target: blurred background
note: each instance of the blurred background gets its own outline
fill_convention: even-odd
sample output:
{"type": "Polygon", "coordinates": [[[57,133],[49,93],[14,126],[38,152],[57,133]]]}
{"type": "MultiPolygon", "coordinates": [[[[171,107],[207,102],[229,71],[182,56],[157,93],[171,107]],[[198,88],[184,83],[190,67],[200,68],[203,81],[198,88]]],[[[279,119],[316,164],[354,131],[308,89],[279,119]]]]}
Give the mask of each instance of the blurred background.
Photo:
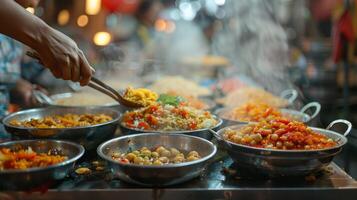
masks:
{"type": "MultiPolygon", "coordinates": [[[[238,81],[230,81],[229,89],[236,87],[239,81],[260,85],[276,94],[287,88],[296,87],[301,90],[304,98],[318,101],[324,104],[326,121],[331,121],[328,117],[330,108],[333,116],[340,115],[356,122],[354,111],[356,100],[354,89],[356,85],[354,46],[348,39],[340,41],[333,37],[333,28],[338,35],[347,32],[355,33],[356,21],[353,1],[331,0],[303,0],[299,1],[285,0],[243,0],[239,1],[227,0],[60,0],[62,1],[46,0],[40,2],[37,8],[27,8],[52,26],[73,38],[84,51],[90,62],[102,76],[111,76],[119,82],[147,81],[151,81],[163,74],[177,74],[194,79],[204,84],[211,84],[218,79],[236,78],[238,81]],[[350,20],[345,20],[343,16],[345,11],[350,11],[350,20]],[[338,26],[343,20],[351,25],[346,28],[338,26]],[[349,66],[347,78],[345,76],[345,63],[349,66]],[[219,66],[226,69],[219,71],[219,66]],[[348,48],[345,53],[344,48],[348,48]]],[[[47,72],[41,68],[36,73],[33,67],[24,67],[31,70],[32,79],[41,83],[51,90],[62,87],[63,81],[50,79],[47,72]]]]}
{"type": "MultiPolygon", "coordinates": [[[[98,75],[117,88],[124,88],[129,85],[138,86],[149,84],[163,76],[178,75],[195,81],[201,85],[212,89],[217,96],[247,85],[258,86],[276,94],[288,88],[293,88],[299,91],[299,105],[316,100],[322,104],[322,110],[316,125],[326,127],[328,123],[337,118],[346,118],[356,125],[357,117],[357,89],[355,38],[357,31],[356,1],[328,0],[203,0],[48,0],[42,0],[37,7],[27,9],[57,29],[68,35],[76,41],[96,70],[98,75]]],[[[25,56],[22,72],[22,77],[32,83],[43,86],[51,94],[72,90],[77,87],[75,84],[57,80],[36,62],[25,56]]],[[[357,174],[353,169],[357,169],[355,154],[357,143],[357,132],[353,130],[347,150],[337,161],[342,167],[356,178],[357,174]]]]}

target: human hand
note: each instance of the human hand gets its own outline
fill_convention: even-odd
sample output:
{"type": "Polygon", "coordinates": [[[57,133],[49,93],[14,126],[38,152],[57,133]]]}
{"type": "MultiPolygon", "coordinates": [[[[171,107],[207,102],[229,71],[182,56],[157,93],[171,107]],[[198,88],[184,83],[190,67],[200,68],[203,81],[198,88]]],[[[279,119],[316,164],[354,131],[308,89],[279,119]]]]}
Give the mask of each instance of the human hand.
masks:
{"type": "Polygon", "coordinates": [[[33,107],[38,105],[38,103],[36,99],[33,95],[33,89],[39,90],[40,91],[46,94],[48,94],[47,90],[42,87],[38,85],[34,85],[27,81],[22,79],[21,79],[17,81],[15,87],[10,91],[11,101],[11,102],[19,105],[22,107],[26,108],[33,107]]]}
{"type": "Polygon", "coordinates": [[[54,29],[50,28],[43,35],[42,42],[35,47],[36,55],[42,64],[50,70],[56,78],[61,78],[65,80],[71,80],[75,82],[80,82],[81,85],[87,85],[91,79],[92,73],[94,70],[90,65],[87,60],[82,51],[80,50],[75,42],[67,36],[60,32],[54,29]]]}

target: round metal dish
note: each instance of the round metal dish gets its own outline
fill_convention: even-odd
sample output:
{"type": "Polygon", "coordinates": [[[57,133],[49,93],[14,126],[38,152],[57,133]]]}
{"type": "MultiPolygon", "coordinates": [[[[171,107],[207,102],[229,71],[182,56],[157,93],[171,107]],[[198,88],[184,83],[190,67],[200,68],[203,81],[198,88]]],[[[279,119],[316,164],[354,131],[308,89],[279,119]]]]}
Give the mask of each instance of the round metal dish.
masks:
{"type": "Polygon", "coordinates": [[[119,137],[108,141],[100,145],[97,150],[99,156],[108,162],[108,164],[117,177],[124,181],[145,186],[166,186],[181,183],[192,179],[200,175],[210,158],[214,156],[217,150],[215,146],[210,142],[202,138],[178,134],[146,133],[148,134],[138,134],[119,137]],[[127,152],[131,149],[134,150],[145,146],[149,148],[160,146],[161,145],[170,148],[176,148],[182,152],[196,151],[200,154],[202,158],[195,161],[176,164],[171,164],[159,166],[130,164],[123,164],[112,159],[111,155],[116,152],[127,152]]]}
{"type": "Polygon", "coordinates": [[[43,138],[68,140],[81,144],[88,150],[95,149],[101,143],[111,138],[114,134],[117,128],[118,122],[120,117],[120,113],[112,109],[107,108],[93,107],[76,107],[68,108],[50,107],[42,108],[26,110],[17,112],[12,114],[8,116],[3,119],[3,123],[6,131],[10,133],[14,139],[20,139],[45,139],[43,138]],[[46,116],[57,115],[63,115],[68,113],[75,114],[105,114],[110,115],[113,119],[110,121],[105,123],[89,126],[82,127],[64,128],[30,128],[13,126],[9,123],[13,120],[23,121],[24,120],[28,120],[32,118],[42,118],[46,116]]]}
{"type": "Polygon", "coordinates": [[[224,146],[231,157],[237,164],[239,166],[253,170],[258,170],[259,173],[274,176],[297,176],[310,174],[320,170],[331,162],[334,156],[340,152],[342,148],[347,142],[346,136],[348,135],[352,127],[351,123],[345,120],[335,120],[325,129],[310,127],[316,132],[323,134],[336,141],[338,145],[332,148],[317,150],[280,150],[257,148],[234,143],[223,139],[223,134],[227,128],[234,129],[238,129],[245,125],[239,125],[227,127],[222,129],[217,132],[217,138],[220,142],[220,144],[224,146]],[[342,135],[336,132],[329,130],[335,123],[345,123],[348,127],[344,134],[342,135]]]}
{"type": "Polygon", "coordinates": [[[209,140],[211,140],[213,136],[212,135],[209,131],[209,129],[218,130],[222,124],[223,122],[223,120],[214,116],[217,121],[218,119],[218,124],[215,126],[211,128],[200,129],[196,130],[190,130],[174,131],[170,131],[150,130],[146,130],[131,128],[129,128],[125,126],[121,123],[122,119],[120,119],[120,127],[122,134],[126,135],[131,134],[145,133],[149,133],[156,132],[154,133],[173,134],[183,134],[187,135],[200,137],[209,140]]]}
{"type": "Polygon", "coordinates": [[[0,188],[5,189],[30,189],[44,185],[48,185],[47,186],[57,180],[63,179],[69,171],[73,169],[75,163],[84,153],[84,149],[81,145],[66,141],[54,140],[22,140],[18,141],[13,141],[2,143],[0,143],[0,148],[9,148],[15,151],[19,149],[27,149],[29,146],[34,151],[38,153],[47,153],[52,150],[59,152],[63,155],[69,158],[65,161],[51,166],[40,168],[31,168],[23,170],[16,169],[12,170],[0,170],[0,188]]]}
{"type": "MultiPolygon", "coordinates": [[[[300,110],[301,111],[290,109],[285,109],[287,108],[280,109],[281,113],[285,116],[292,119],[306,123],[307,123],[314,119],[319,113],[321,109],[321,105],[317,102],[311,102],[307,104],[300,110]],[[312,115],[307,114],[306,111],[311,110],[309,109],[314,109],[314,111],[312,115]]],[[[215,111],[215,114],[220,117],[223,121],[223,126],[229,126],[239,124],[244,124],[249,123],[245,121],[233,120],[228,118],[223,115],[228,112],[229,112],[233,109],[231,108],[220,108],[215,111]]]]}
{"type": "Polygon", "coordinates": [[[73,96],[73,93],[69,92],[67,93],[63,93],[55,94],[48,97],[52,100],[52,104],[48,103],[50,102],[43,101],[39,102],[44,106],[50,106],[64,108],[83,107],[88,107],[86,108],[95,107],[104,107],[114,109],[122,113],[130,109],[115,102],[101,105],[85,106],[81,106],[75,105],[77,106],[64,105],[56,104],[56,101],[66,98],[69,98],[73,96]]]}
{"type": "MultiPolygon", "coordinates": [[[[294,101],[297,99],[298,95],[298,94],[297,90],[293,89],[287,89],[283,91],[282,91],[279,96],[281,99],[285,99],[286,100],[288,104],[285,106],[289,106],[293,105],[294,101]]],[[[224,106],[229,107],[233,105],[226,105],[223,101],[222,103],[222,99],[217,99],[219,100],[216,100],[217,105],[222,106],[224,106]]],[[[239,102],[239,99],[236,100],[239,102]]]]}

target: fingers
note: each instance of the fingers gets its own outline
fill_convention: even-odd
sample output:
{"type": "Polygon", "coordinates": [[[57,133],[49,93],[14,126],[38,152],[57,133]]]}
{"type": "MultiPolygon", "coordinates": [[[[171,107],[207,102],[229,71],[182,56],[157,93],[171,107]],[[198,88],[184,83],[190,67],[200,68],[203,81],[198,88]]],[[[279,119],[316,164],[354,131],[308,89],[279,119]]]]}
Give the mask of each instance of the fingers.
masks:
{"type": "Polygon", "coordinates": [[[62,71],[60,69],[55,67],[50,67],[52,68],[49,68],[53,75],[57,78],[62,78],[62,71]]]}
{"type": "Polygon", "coordinates": [[[81,86],[87,85],[89,82],[91,78],[92,74],[92,68],[88,62],[82,51],[80,51],[80,60],[81,64],[80,69],[81,74],[80,81],[81,86]]]}
{"type": "MultiPolygon", "coordinates": [[[[79,82],[80,80],[81,71],[80,70],[81,67],[80,60],[78,59],[74,60],[71,62],[74,63],[71,67],[72,70],[71,79],[73,82],[79,82]]],[[[79,59],[79,56],[78,57],[79,59]]]]}
{"type": "Polygon", "coordinates": [[[62,78],[65,80],[71,80],[72,70],[70,59],[71,58],[67,55],[64,55],[65,57],[60,67],[61,67],[62,71],[62,78]]]}

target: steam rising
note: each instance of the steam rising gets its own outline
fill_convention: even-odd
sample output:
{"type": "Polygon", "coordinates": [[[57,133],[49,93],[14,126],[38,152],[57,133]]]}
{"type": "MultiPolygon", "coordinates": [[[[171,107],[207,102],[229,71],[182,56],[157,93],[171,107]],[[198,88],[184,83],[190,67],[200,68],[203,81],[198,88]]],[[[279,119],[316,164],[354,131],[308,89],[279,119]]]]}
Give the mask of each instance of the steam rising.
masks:
{"type": "Polygon", "coordinates": [[[227,2],[225,9],[228,16],[228,20],[224,24],[222,31],[217,34],[213,43],[213,48],[214,52],[228,57],[234,64],[237,68],[237,73],[242,73],[252,78],[265,88],[277,94],[283,90],[292,86],[285,72],[288,62],[288,51],[287,36],[284,30],[278,23],[277,18],[274,14],[273,5],[277,1],[245,0],[231,1],[227,2]]]}

